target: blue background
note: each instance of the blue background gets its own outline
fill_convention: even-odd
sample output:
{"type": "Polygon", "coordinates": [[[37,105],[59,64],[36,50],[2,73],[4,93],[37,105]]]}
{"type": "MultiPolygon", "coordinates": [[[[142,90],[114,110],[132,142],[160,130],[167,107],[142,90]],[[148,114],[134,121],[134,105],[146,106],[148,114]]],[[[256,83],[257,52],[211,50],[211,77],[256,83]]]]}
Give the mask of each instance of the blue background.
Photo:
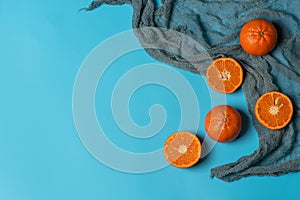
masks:
{"type": "MultiPolygon", "coordinates": [[[[293,199],[297,197],[300,180],[299,174],[290,174],[279,177],[251,177],[231,183],[227,183],[209,177],[209,172],[212,167],[234,161],[241,156],[252,153],[258,146],[257,136],[248,113],[244,96],[241,90],[227,97],[228,104],[237,108],[243,115],[244,128],[240,137],[233,142],[226,144],[217,144],[209,155],[195,167],[188,169],[178,169],[170,166],[155,172],[144,174],[128,174],[111,169],[102,164],[89,154],[79,139],[73,119],[72,108],[72,95],[75,78],[81,64],[90,51],[101,42],[113,35],[131,28],[132,7],[128,6],[106,6],[89,13],[77,11],[89,4],[89,0],[77,1],[65,0],[39,1],[35,0],[21,1],[8,1],[0,0],[0,92],[0,199],[7,200],[93,199],[129,199],[133,200],[144,199],[218,199],[243,200],[254,199],[293,199]]],[[[163,104],[171,117],[160,134],[149,139],[149,143],[123,134],[115,126],[114,122],[105,117],[105,113],[111,116],[111,111],[104,106],[106,100],[101,100],[99,92],[110,94],[114,80],[118,79],[113,75],[120,71],[115,66],[103,78],[104,84],[98,86],[96,98],[99,122],[104,122],[104,129],[111,129],[114,134],[108,136],[114,143],[127,150],[145,152],[162,147],[165,138],[178,127],[179,120],[178,115],[179,111],[177,99],[165,88],[154,85],[142,88],[133,95],[130,106],[133,119],[142,124],[148,124],[147,111],[148,107],[155,103],[163,104]]],[[[123,58],[119,62],[129,66],[155,61],[144,52],[141,51],[123,58]]],[[[203,77],[178,69],[192,85],[196,92],[205,86],[203,77]]],[[[205,93],[197,92],[201,114],[200,123],[208,111],[210,101],[205,93]]],[[[204,132],[203,124],[199,123],[199,134],[204,132]]]]}

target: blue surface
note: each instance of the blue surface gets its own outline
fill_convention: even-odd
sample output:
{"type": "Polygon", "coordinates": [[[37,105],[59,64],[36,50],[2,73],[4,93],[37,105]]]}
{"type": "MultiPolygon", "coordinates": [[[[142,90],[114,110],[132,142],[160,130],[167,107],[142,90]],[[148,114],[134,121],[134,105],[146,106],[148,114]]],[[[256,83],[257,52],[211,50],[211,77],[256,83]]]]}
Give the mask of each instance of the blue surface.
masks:
{"type": "MultiPolygon", "coordinates": [[[[86,6],[90,1],[55,0],[51,1],[8,1],[0,0],[0,64],[1,68],[0,79],[0,196],[0,200],[79,199],[129,199],[133,200],[144,199],[200,199],[204,200],[271,199],[294,199],[298,196],[299,174],[291,174],[278,177],[252,177],[231,183],[225,183],[217,179],[209,179],[209,168],[232,161],[255,150],[258,142],[246,105],[244,96],[241,90],[227,97],[228,103],[243,113],[244,132],[236,141],[226,144],[217,144],[209,155],[193,168],[187,169],[178,169],[170,166],[154,172],[141,174],[124,173],[110,168],[102,164],[89,153],[80,141],[73,119],[72,106],[72,92],[77,73],[85,57],[101,42],[113,35],[131,28],[132,9],[128,6],[105,6],[92,13],[77,12],[78,8],[86,6]]],[[[134,138],[123,133],[117,127],[113,120],[107,98],[101,98],[101,94],[110,94],[114,84],[122,72],[126,72],[133,66],[145,63],[156,62],[142,50],[122,58],[112,65],[98,86],[96,96],[96,112],[103,129],[112,134],[107,136],[117,145],[129,151],[146,152],[161,148],[165,139],[170,133],[178,128],[179,118],[178,103],[175,96],[166,88],[156,85],[148,85],[139,89],[133,94],[129,107],[133,120],[142,125],[149,124],[148,107],[157,103],[164,105],[169,117],[161,133],[151,138],[145,139],[134,138]],[[117,69],[118,63],[126,66],[121,70],[117,69]]],[[[203,134],[204,130],[202,121],[209,109],[210,99],[201,89],[206,91],[204,78],[184,71],[176,70],[187,79],[195,90],[199,100],[200,120],[198,134],[203,134]]]]}

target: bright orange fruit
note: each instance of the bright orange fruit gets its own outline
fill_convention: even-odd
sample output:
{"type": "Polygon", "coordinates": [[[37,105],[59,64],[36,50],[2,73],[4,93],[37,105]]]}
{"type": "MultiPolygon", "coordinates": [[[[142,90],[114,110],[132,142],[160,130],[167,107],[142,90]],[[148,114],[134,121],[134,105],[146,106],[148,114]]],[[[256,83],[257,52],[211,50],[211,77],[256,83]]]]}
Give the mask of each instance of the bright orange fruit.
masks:
{"type": "Polygon", "coordinates": [[[199,161],[201,153],[201,144],[197,136],[189,132],[177,132],[173,134],[166,140],[166,141],[164,145],[164,155],[167,161],[172,165],[179,168],[185,168],[190,167],[197,163],[199,161]]]}
{"type": "Polygon", "coordinates": [[[276,46],[277,40],[278,35],[276,29],[272,23],[264,19],[253,19],[246,23],[242,28],[240,34],[240,43],[243,49],[248,53],[252,55],[258,56],[262,56],[268,54],[276,46]]]}
{"type": "Polygon", "coordinates": [[[273,130],[277,130],[285,127],[290,121],[292,117],[293,113],[293,106],[291,101],[288,96],[282,93],[278,92],[268,92],[264,94],[258,99],[254,109],[255,115],[257,119],[261,124],[269,129],[273,130]]]}
{"type": "Polygon", "coordinates": [[[239,134],[241,130],[242,124],[242,120],[240,115],[238,111],[232,107],[228,105],[220,105],[211,109],[206,116],[205,121],[205,129],[209,137],[218,142],[228,142],[234,140],[239,134]]]}
{"type": "Polygon", "coordinates": [[[206,72],[206,78],[209,85],[215,90],[219,92],[227,94],[232,93],[237,90],[242,83],[243,79],[243,72],[242,68],[239,63],[235,60],[231,58],[219,58],[213,61],[213,62],[208,68],[206,72]]]}

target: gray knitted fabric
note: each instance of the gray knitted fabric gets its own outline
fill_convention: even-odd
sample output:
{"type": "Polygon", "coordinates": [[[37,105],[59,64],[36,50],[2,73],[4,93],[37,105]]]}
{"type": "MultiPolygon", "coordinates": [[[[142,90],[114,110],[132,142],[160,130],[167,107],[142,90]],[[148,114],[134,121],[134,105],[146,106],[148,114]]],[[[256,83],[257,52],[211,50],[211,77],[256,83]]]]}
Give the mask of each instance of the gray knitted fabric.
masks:
{"type": "MultiPolygon", "coordinates": [[[[259,147],[250,155],[242,157],[235,162],[211,169],[211,175],[228,182],[249,176],[277,176],[291,172],[298,172],[300,168],[300,125],[299,121],[300,89],[300,0],[188,0],[164,0],[161,7],[156,8],[154,0],[99,0],[91,3],[87,10],[92,10],[104,3],[114,5],[129,4],[134,8],[133,21],[133,28],[150,27],[164,28],[178,31],[191,37],[207,51],[213,59],[221,55],[235,58],[241,63],[245,72],[245,77],[242,87],[246,97],[248,109],[250,113],[259,138],[259,147]],[[253,114],[254,106],[259,96],[268,91],[281,91],[290,97],[295,109],[292,121],[287,127],[281,130],[273,131],[267,129],[260,125],[253,114]],[[239,31],[244,23],[253,18],[265,18],[272,22],[277,28],[279,35],[278,43],[274,51],[263,57],[252,56],[245,53],[239,45],[239,31]]],[[[179,55],[163,50],[146,48],[146,50],[153,58],[185,70],[204,75],[208,64],[195,65],[199,60],[192,63],[179,55]]],[[[165,42],[165,44],[175,44],[181,47],[180,38],[171,38],[158,33],[143,33],[136,31],[136,35],[142,44],[165,42]]],[[[195,52],[199,49],[195,47],[195,52]]]]}

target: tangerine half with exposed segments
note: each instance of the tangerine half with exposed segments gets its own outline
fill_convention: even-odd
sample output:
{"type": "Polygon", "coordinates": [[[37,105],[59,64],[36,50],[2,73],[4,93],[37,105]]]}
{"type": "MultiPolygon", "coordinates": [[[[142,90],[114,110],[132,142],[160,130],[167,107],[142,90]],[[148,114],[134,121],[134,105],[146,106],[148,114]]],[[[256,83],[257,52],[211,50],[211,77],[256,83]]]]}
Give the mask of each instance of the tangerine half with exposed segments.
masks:
{"type": "Polygon", "coordinates": [[[258,99],[256,104],[254,110],[255,115],[260,124],[261,124],[269,129],[273,130],[277,130],[283,128],[289,123],[292,118],[293,112],[293,106],[291,101],[289,97],[282,93],[278,92],[268,92],[264,94],[258,99]]]}
{"type": "Polygon", "coordinates": [[[177,132],[169,136],[164,145],[164,155],[167,161],[172,165],[179,168],[187,168],[192,166],[198,162],[200,158],[201,152],[201,145],[200,141],[197,136],[189,132],[177,132]]]}
{"type": "Polygon", "coordinates": [[[242,83],[243,79],[243,72],[242,68],[238,62],[232,58],[219,58],[215,60],[214,60],[212,64],[208,67],[206,73],[206,77],[207,81],[210,86],[211,87],[218,92],[224,93],[227,94],[232,93],[238,89],[242,83]]]}

